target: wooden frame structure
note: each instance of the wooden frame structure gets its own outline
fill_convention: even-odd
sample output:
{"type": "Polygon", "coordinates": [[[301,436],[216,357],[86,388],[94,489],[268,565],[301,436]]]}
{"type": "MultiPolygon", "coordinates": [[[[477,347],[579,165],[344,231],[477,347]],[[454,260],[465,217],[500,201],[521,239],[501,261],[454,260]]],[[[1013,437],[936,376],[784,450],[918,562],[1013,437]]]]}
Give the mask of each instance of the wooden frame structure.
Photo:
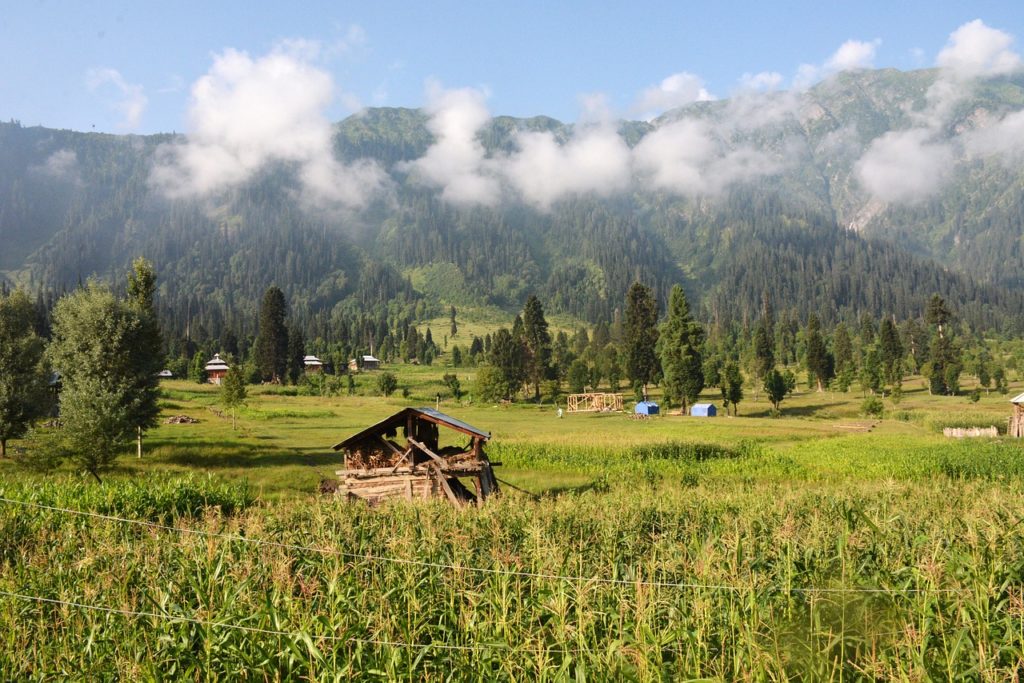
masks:
{"type": "Polygon", "coordinates": [[[621,394],[605,393],[585,393],[583,394],[572,394],[567,397],[567,412],[571,413],[580,412],[610,412],[623,410],[623,398],[621,394]]]}
{"type": "Polygon", "coordinates": [[[335,445],[332,449],[345,451],[345,469],[336,471],[343,484],[338,490],[353,500],[362,500],[373,506],[392,498],[411,500],[444,497],[457,506],[469,504],[481,505],[489,497],[500,493],[492,467],[501,463],[491,463],[482,448],[491,435],[432,408],[407,408],[335,445]],[[462,448],[453,446],[438,448],[438,427],[449,428],[470,438],[468,444],[462,448]],[[470,491],[459,479],[470,478],[476,491],[470,491]],[[403,430],[404,444],[395,441],[399,429],[403,430]]]}
{"type": "Polygon", "coordinates": [[[1024,393],[1010,400],[1014,407],[1013,414],[1009,419],[1008,432],[1009,437],[1020,438],[1024,437],[1024,393]]]}

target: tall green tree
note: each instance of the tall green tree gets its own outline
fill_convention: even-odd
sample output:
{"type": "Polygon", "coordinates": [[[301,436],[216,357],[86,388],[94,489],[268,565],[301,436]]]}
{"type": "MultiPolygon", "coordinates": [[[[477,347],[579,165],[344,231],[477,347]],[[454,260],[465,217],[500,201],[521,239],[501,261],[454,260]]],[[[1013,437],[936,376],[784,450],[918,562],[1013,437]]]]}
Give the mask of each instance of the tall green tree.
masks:
{"type": "Polygon", "coordinates": [[[152,370],[152,350],[147,345],[150,338],[145,316],[136,302],[120,300],[105,286],[91,283],[58,301],[53,314],[53,339],[48,349],[49,359],[62,375],[60,455],[71,459],[100,482],[100,472],[109,468],[137,432],[140,415],[151,399],[150,382],[154,377],[152,370]]]}
{"type": "Polygon", "coordinates": [[[156,274],[153,265],[144,258],[140,257],[134,260],[127,282],[127,303],[135,308],[140,318],[138,341],[140,345],[135,377],[136,383],[134,390],[136,397],[133,407],[133,419],[136,425],[137,457],[142,458],[142,441],[144,432],[156,425],[160,410],[158,403],[159,393],[159,381],[158,374],[163,368],[165,360],[162,350],[162,336],[155,304],[156,286],[156,274]]]}
{"type": "Polygon", "coordinates": [[[834,375],[834,362],[827,349],[821,330],[821,326],[817,315],[811,314],[808,318],[806,337],[805,363],[811,380],[815,382],[818,391],[822,392],[834,375]]]}
{"type": "Polygon", "coordinates": [[[886,317],[881,324],[879,334],[879,349],[882,366],[882,372],[884,380],[888,385],[896,387],[902,383],[903,366],[902,362],[904,351],[896,325],[890,317],[886,317]]]}
{"type": "Polygon", "coordinates": [[[551,361],[552,357],[552,343],[542,304],[535,295],[530,295],[526,302],[523,312],[523,335],[526,347],[526,372],[528,381],[534,386],[534,399],[540,401],[540,388],[542,381],[552,377],[551,361]]]}
{"type": "Polygon", "coordinates": [[[776,369],[772,368],[766,376],[764,382],[764,389],[776,413],[780,410],[781,403],[787,395],[791,393],[795,387],[795,377],[788,371],[781,373],[776,369]]]}
{"type": "Polygon", "coordinates": [[[44,357],[44,341],[35,333],[36,310],[28,296],[22,290],[17,290],[0,298],[0,457],[6,457],[7,440],[22,437],[34,421],[46,415],[50,406],[48,383],[50,376],[49,367],[44,357]]]}
{"type": "Polygon", "coordinates": [[[744,396],[743,389],[743,378],[739,366],[734,362],[730,361],[726,365],[723,372],[721,386],[723,401],[727,410],[731,407],[734,416],[738,414],[738,404],[742,401],[744,396]]]}
{"type": "Polygon", "coordinates": [[[279,383],[285,379],[288,362],[288,331],[285,323],[287,307],[283,292],[277,286],[271,286],[266,291],[262,300],[259,315],[259,325],[255,351],[256,361],[263,380],[279,383]]]}
{"type": "Polygon", "coordinates": [[[304,335],[296,324],[289,330],[287,351],[288,359],[288,367],[287,371],[289,380],[293,384],[297,384],[304,371],[305,343],[304,335]]]}
{"type": "Polygon", "coordinates": [[[855,372],[855,364],[852,341],[849,331],[845,323],[840,322],[836,327],[833,333],[833,355],[838,388],[845,393],[853,382],[855,372]]]}
{"type": "Polygon", "coordinates": [[[659,333],[661,364],[664,371],[664,383],[667,397],[680,401],[683,414],[686,414],[689,404],[695,401],[704,387],[705,381],[701,349],[705,336],[704,328],[693,319],[685,293],[681,286],[675,285],[672,289],[669,297],[668,316],[659,333]]]}
{"type": "Polygon", "coordinates": [[[521,336],[515,336],[506,328],[501,328],[493,335],[491,351],[489,355],[490,365],[496,369],[500,382],[500,387],[504,389],[505,395],[501,398],[510,398],[519,391],[527,379],[526,354],[525,342],[521,336]]]}
{"type": "Polygon", "coordinates": [[[753,351],[754,361],[753,368],[755,381],[761,381],[766,377],[768,372],[775,367],[774,343],[770,331],[771,323],[762,318],[756,326],[753,338],[753,351]]]}
{"type": "Polygon", "coordinates": [[[653,380],[659,370],[656,352],[656,346],[658,339],[656,303],[651,289],[638,282],[634,282],[627,292],[624,334],[624,343],[627,376],[634,385],[638,384],[645,389],[647,384],[653,380]]]}

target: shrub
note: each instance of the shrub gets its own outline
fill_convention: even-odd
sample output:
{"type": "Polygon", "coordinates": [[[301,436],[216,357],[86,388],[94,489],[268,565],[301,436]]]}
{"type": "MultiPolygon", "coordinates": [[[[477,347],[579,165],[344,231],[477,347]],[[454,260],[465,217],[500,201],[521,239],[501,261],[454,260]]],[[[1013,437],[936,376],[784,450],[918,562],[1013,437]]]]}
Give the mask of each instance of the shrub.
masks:
{"type": "Polygon", "coordinates": [[[875,396],[870,396],[865,399],[861,405],[861,411],[865,416],[881,418],[884,413],[884,406],[881,400],[875,396]]]}

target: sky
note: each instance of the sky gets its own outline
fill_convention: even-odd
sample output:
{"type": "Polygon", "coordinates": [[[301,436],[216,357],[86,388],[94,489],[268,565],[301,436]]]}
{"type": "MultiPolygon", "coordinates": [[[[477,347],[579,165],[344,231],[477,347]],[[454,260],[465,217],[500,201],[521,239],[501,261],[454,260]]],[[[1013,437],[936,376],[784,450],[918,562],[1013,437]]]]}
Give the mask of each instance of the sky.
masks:
{"type": "Polygon", "coordinates": [[[974,20],[1024,40],[1024,2],[793,2],[505,2],[348,2],[313,0],[302,2],[146,2],[26,0],[6,3],[0,16],[0,119],[31,125],[120,133],[192,132],[196,125],[196,89],[230,64],[247,69],[273,54],[288,54],[315,71],[318,111],[335,121],[368,106],[428,107],[442,89],[470,89],[484,98],[489,113],[525,116],[544,114],[569,122],[591,115],[596,107],[615,117],[648,118],[681,101],[727,97],[745,88],[798,88],[848,66],[891,67],[906,70],[933,66],[953,30],[974,20]]]}

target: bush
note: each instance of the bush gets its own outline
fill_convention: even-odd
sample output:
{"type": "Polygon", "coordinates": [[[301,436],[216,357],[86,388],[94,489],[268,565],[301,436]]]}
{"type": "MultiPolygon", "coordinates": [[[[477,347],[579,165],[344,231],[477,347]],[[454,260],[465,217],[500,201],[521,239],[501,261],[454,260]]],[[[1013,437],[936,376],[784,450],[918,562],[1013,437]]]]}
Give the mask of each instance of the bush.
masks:
{"type": "Polygon", "coordinates": [[[884,406],[881,400],[875,396],[871,396],[866,398],[861,405],[861,411],[865,416],[881,418],[884,413],[884,406]]]}
{"type": "Polygon", "coordinates": [[[398,380],[394,373],[388,372],[382,372],[377,379],[377,387],[379,392],[386,397],[390,396],[398,387],[398,380]]]}

